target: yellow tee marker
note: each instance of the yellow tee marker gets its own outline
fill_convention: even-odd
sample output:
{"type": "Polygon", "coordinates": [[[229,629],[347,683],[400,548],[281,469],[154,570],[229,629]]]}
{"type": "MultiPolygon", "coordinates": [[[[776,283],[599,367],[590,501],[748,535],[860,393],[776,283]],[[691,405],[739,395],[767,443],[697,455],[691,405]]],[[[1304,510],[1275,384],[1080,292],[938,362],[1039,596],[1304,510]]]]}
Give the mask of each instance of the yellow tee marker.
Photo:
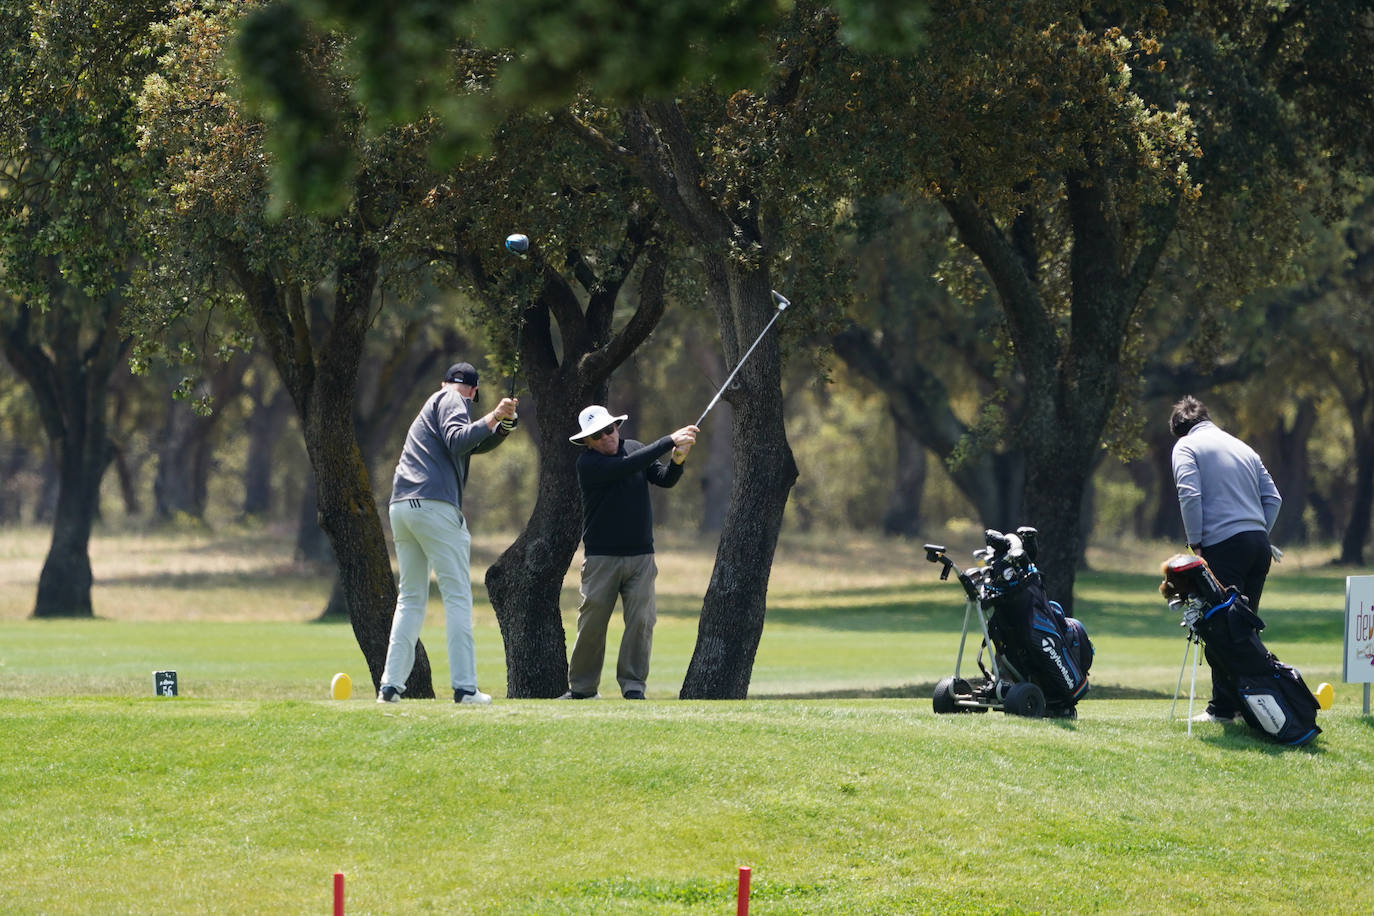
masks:
{"type": "Polygon", "coordinates": [[[331,697],[336,700],[346,700],[351,697],[352,687],[350,677],[345,673],[338,673],[333,678],[330,685],[331,693],[331,697]]]}

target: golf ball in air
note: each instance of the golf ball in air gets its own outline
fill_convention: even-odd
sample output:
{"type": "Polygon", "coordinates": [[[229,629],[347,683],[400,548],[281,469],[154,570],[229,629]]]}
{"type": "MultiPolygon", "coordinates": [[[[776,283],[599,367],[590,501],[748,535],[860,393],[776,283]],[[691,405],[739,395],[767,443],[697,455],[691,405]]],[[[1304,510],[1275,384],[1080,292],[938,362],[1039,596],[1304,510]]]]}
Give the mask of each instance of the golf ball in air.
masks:
{"type": "Polygon", "coordinates": [[[508,236],[505,241],[505,247],[510,251],[517,254],[524,253],[529,248],[529,240],[526,235],[519,233],[515,233],[508,236]]]}
{"type": "Polygon", "coordinates": [[[331,697],[336,700],[346,700],[350,698],[352,689],[350,677],[345,673],[336,673],[331,682],[331,697]]]}

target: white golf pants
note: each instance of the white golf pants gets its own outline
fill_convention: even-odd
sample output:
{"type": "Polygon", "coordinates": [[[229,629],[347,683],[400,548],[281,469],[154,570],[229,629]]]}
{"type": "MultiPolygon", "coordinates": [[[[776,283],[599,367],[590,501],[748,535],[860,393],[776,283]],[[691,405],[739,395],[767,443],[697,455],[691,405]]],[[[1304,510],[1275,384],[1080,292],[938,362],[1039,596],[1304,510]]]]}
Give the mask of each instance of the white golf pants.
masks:
{"type": "Polygon", "coordinates": [[[403,688],[414,664],[415,648],[426,612],[431,568],[435,574],[444,608],[451,686],[455,689],[476,690],[475,650],[472,629],[472,597],[470,577],[470,534],[457,507],[444,501],[408,499],[390,503],[389,512],[399,567],[398,594],[381,685],[403,688]]]}

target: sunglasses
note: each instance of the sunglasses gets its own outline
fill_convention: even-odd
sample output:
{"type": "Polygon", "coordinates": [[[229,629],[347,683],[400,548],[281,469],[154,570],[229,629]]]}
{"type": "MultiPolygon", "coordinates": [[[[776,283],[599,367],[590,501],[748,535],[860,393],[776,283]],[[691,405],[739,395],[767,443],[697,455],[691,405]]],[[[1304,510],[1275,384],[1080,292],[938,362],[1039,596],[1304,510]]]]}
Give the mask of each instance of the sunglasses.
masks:
{"type": "Polygon", "coordinates": [[[620,426],[620,422],[618,421],[611,426],[588,435],[588,441],[597,441],[599,440],[613,431],[617,431],[620,426]]]}

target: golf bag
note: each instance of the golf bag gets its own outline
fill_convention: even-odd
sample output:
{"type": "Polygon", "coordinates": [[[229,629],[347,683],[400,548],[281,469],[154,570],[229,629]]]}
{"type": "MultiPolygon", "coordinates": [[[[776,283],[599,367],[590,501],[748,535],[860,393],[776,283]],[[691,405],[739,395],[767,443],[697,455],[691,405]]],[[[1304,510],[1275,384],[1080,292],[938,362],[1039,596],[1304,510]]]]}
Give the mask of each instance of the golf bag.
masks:
{"type": "Polygon", "coordinates": [[[1265,625],[1234,587],[1223,588],[1202,559],[1180,554],[1165,561],[1160,591],[1204,645],[1204,655],[1214,672],[1214,699],[1238,711],[1248,725],[1280,744],[1300,746],[1314,739],[1322,730],[1315,724],[1319,704],[1296,668],[1280,662],[1264,645],[1257,634],[1265,625]]]}
{"type": "Polygon", "coordinates": [[[1039,572],[1032,564],[1025,572],[1008,581],[1004,575],[1003,583],[985,603],[993,608],[988,624],[989,636],[1005,661],[1025,679],[1036,683],[1045,695],[1047,711],[1062,713],[1072,709],[1089,688],[1087,677],[1094,651],[1085,629],[1079,620],[1066,615],[1059,603],[1048,599],[1039,572]]]}

